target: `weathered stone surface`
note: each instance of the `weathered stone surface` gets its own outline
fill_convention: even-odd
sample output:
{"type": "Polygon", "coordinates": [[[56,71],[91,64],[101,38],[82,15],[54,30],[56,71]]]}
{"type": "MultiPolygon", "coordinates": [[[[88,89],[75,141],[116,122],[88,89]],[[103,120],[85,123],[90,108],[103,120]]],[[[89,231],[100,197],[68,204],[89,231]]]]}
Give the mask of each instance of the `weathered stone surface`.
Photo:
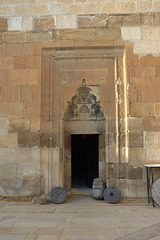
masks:
{"type": "Polygon", "coordinates": [[[0,32],[5,32],[9,29],[8,28],[7,18],[0,17],[0,32]]]}
{"type": "Polygon", "coordinates": [[[104,29],[96,29],[95,32],[95,39],[98,40],[120,40],[121,38],[121,32],[120,28],[106,28],[104,29]]]}
{"type": "Polygon", "coordinates": [[[30,177],[29,177],[23,180],[23,192],[22,194],[27,196],[28,195],[33,195],[31,196],[38,195],[40,192],[40,177],[38,176],[32,176],[30,177]]]}
{"type": "Polygon", "coordinates": [[[129,40],[131,41],[141,39],[141,28],[139,27],[121,27],[122,40],[127,41],[125,40],[129,40]]]}
{"type": "Polygon", "coordinates": [[[92,188],[92,195],[95,199],[100,200],[104,199],[103,198],[103,193],[105,188],[92,188]]]}
{"type": "Polygon", "coordinates": [[[36,16],[42,15],[40,16],[47,15],[48,15],[49,11],[48,10],[48,5],[43,4],[45,5],[39,5],[37,3],[34,7],[33,12],[35,16],[38,15],[36,16]]]}
{"type": "Polygon", "coordinates": [[[22,43],[26,42],[26,33],[24,32],[5,32],[7,33],[3,33],[2,36],[2,42],[5,43],[22,43]]]}
{"type": "Polygon", "coordinates": [[[143,177],[143,168],[139,167],[129,166],[128,173],[128,179],[142,179],[143,177]]]}
{"type": "Polygon", "coordinates": [[[22,29],[22,17],[9,17],[8,20],[8,30],[11,31],[21,31],[22,29]]]}
{"type": "Polygon", "coordinates": [[[35,133],[27,132],[26,133],[22,132],[23,133],[18,133],[18,143],[19,147],[25,148],[26,147],[36,147],[34,146],[39,147],[40,145],[40,137],[39,133],[35,133]]]}
{"type": "Polygon", "coordinates": [[[21,179],[11,178],[13,179],[0,179],[0,191],[3,196],[12,196],[16,195],[16,196],[21,194],[23,189],[23,180],[21,179]]]}
{"type": "Polygon", "coordinates": [[[30,120],[28,119],[10,119],[9,122],[9,126],[8,131],[9,133],[13,133],[22,132],[29,131],[30,127],[30,120]]]}
{"type": "Polygon", "coordinates": [[[144,1],[138,0],[137,3],[137,12],[152,12],[153,7],[152,6],[152,2],[148,1],[144,1]]]}
{"type": "Polygon", "coordinates": [[[142,16],[138,13],[136,14],[134,14],[124,15],[123,18],[122,26],[127,27],[132,27],[135,26],[133,27],[140,26],[140,22],[141,18],[139,17],[142,16]]]}
{"type": "Polygon", "coordinates": [[[130,103],[130,116],[133,117],[146,117],[150,116],[150,117],[154,115],[154,104],[151,102],[145,103],[145,102],[143,103],[130,103]]]}
{"type": "Polygon", "coordinates": [[[104,183],[102,179],[103,178],[95,178],[93,182],[93,188],[104,188],[104,183]]]}
{"type": "Polygon", "coordinates": [[[72,39],[76,40],[74,39],[79,40],[77,39],[81,40],[79,39],[88,40],[93,40],[95,35],[95,30],[93,29],[80,29],[76,30],[59,30],[59,39],[62,40],[68,39],[68,40],[72,39]]]}
{"type": "Polygon", "coordinates": [[[56,19],[55,23],[56,21],[55,28],[58,29],[72,29],[77,28],[77,26],[76,15],[56,15],[56,19]]]}
{"type": "Polygon", "coordinates": [[[13,65],[14,69],[33,69],[40,68],[40,57],[36,56],[16,56],[14,57],[14,61],[13,65]]]}
{"type": "Polygon", "coordinates": [[[9,134],[5,135],[0,135],[0,148],[15,148],[17,145],[17,134],[9,134]]]}
{"type": "Polygon", "coordinates": [[[34,21],[34,29],[37,30],[53,30],[54,28],[54,23],[55,25],[54,21],[54,17],[38,17],[40,18],[35,18],[34,21]]]}
{"type": "Polygon", "coordinates": [[[92,28],[107,27],[108,20],[108,16],[106,15],[79,15],[77,18],[78,23],[78,27],[81,28],[92,28]]]}
{"type": "Polygon", "coordinates": [[[144,13],[143,15],[143,12],[140,16],[141,21],[141,25],[152,26],[153,24],[153,20],[154,22],[153,17],[154,19],[154,14],[152,13],[144,13]]]}
{"type": "Polygon", "coordinates": [[[33,17],[31,16],[23,16],[22,19],[22,31],[32,31],[33,29],[33,17]]]}
{"type": "Polygon", "coordinates": [[[15,69],[17,70],[12,70],[8,72],[7,78],[10,82],[10,85],[34,85],[38,84],[39,80],[39,70],[37,69],[15,69]]]}
{"type": "Polygon", "coordinates": [[[4,118],[0,118],[0,135],[4,135],[8,133],[9,121],[8,119],[4,118]]]}
{"type": "Polygon", "coordinates": [[[129,144],[128,142],[129,147],[143,147],[143,132],[140,132],[136,133],[138,132],[132,133],[130,131],[129,136],[129,144]]]}

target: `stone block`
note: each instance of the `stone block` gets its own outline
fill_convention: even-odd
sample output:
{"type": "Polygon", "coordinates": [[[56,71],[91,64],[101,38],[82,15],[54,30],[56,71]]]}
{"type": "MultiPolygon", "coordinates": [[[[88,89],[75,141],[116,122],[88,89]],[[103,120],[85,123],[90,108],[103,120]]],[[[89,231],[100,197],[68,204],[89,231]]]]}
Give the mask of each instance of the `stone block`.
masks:
{"type": "Polygon", "coordinates": [[[132,181],[130,178],[128,181],[127,179],[128,189],[128,196],[126,197],[131,198],[136,198],[137,196],[137,180],[136,179],[132,179],[132,181]]]}
{"type": "Polygon", "coordinates": [[[100,6],[99,2],[89,3],[85,2],[84,5],[84,13],[87,14],[96,14],[100,13],[100,6]]]}
{"type": "Polygon", "coordinates": [[[131,67],[130,70],[130,76],[133,77],[140,77],[138,78],[143,77],[149,77],[153,78],[154,76],[154,72],[155,68],[153,67],[144,67],[140,66],[142,67],[131,67]]]}
{"type": "Polygon", "coordinates": [[[46,31],[48,32],[30,32],[26,33],[26,42],[53,42],[53,39],[52,32],[46,31]]]}
{"type": "Polygon", "coordinates": [[[12,43],[14,44],[7,44],[6,53],[7,56],[32,56],[34,52],[35,47],[34,43],[21,43],[23,44],[14,43],[16,44],[12,43]]]}
{"type": "Polygon", "coordinates": [[[40,68],[41,63],[40,58],[41,57],[35,56],[16,56],[14,57],[14,61],[13,65],[14,69],[35,69],[40,68]]]}
{"type": "Polygon", "coordinates": [[[136,2],[127,2],[129,1],[125,2],[120,1],[119,3],[118,1],[117,8],[117,12],[120,13],[125,13],[136,12],[137,8],[136,10],[136,2]]]}
{"type": "Polygon", "coordinates": [[[41,104],[40,102],[27,102],[25,103],[24,104],[24,109],[23,114],[24,112],[23,116],[26,118],[31,118],[29,119],[36,118],[40,118],[41,104]]]}
{"type": "Polygon", "coordinates": [[[56,17],[55,23],[56,21],[55,28],[58,29],[73,29],[77,27],[76,15],[56,15],[56,16],[55,19],[56,17]]]}
{"type": "Polygon", "coordinates": [[[155,66],[155,76],[156,78],[160,78],[160,66],[155,66]]]}
{"type": "Polygon", "coordinates": [[[16,17],[23,16],[31,16],[31,14],[33,11],[33,5],[31,4],[23,4],[24,2],[25,1],[21,2],[23,1],[19,2],[22,4],[16,4],[16,7],[13,7],[13,5],[11,5],[13,9],[13,14],[9,14],[9,16],[18,16],[16,17]]]}
{"type": "Polygon", "coordinates": [[[147,152],[145,148],[136,148],[130,147],[129,150],[129,164],[135,166],[140,167],[147,162],[147,152]]]}
{"type": "Polygon", "coordinates": [[[133,27],[140,26],[140,19],[141,21],[140,15],[138,12],[137,14],[133,14],[125,15],[123,17],[122,26],[125,27],[133,27]]]}
{"type": "Polygon", "coordinates": [[[38,167],[39,169],[40,159],[40,153],[41,153],[39,148],[19,148],[21,149],[16,149],[16,153],[14,153],[16,157],[17,158],[13,161],[16,163],[21,164],[25,163],[24,164],[28,163],[26,164],[36,164],[38,167]]]}
{"type": "Polygon", "coordinates": [[[152,42],[154,41],[151,40],[135,40],[134,43],[134,54],[144,55],[145,54],[152,54],[153,52],[153,46],[152,42]]]}
{"type": "Polygon", "coordinates": [[[105,14],[101,15],[80,15],[77,17],[78,27],[79,28],[92,28],[107,27],[108,20],[108,16],[105,14]]]}
{"type": "Polygon", "coordinates": [[[153,27],[147,26],[147,27],[145,26],[143,27],[141,27],[141,36],[142,40],[159,40],[160,38],[159,27],[155,27],[151,26],[153,27]]]}
{"type": "Polygon", "coordinates": [[[160,13],[154,13],[153,20],[154,27],[155,26],[160,26],[160,13]]]}
{"type": "Polygon", "coordinates": [[[0,166],[0,179],[13,179],[17,177],[17,164],[13,163],[1,163],[0,166]]]}
{"type": "Polygon", "coordinates": [[[154,16],[154,14],[152,13],[141,13],[140,15],[141,25],[149,26],[153,26],[154,16]]]}
{"type": "Polygon", "coordinates": [[[136,40],[140,40],[141,38],[141,28],[139,27],[121,27],[122,40],[126,41],[127,40],[133,41],[136,40]]]}
{"type": "Polygon", "coordinates": [[[159,149],[160,147],[160,132],[148,132],[146,131],[144,136],[145,140],[144,138],[145,144],[145,148],[149,149],[147,148],[156,149],[156,148],[159,149]]]}
{"type": "Polygon", "coordinates": [[[145,131],[149,131],[147,130],[152,131],[160,131],[160,120],[159,118],[151,117],[147,117],[149,118],[144,118],[143,121],[143,130],[145,131]]]}
{"type": "Polygon", "coordinates": [[[3,191],[3,196],[16,196],[21,194],[22,193],[23,185],[23,181],[22,179],[18,179],[14,178],[15,179],[0,179],[0,185],[2,190],[0,191],[3,191]]]}
{"type": "Polygon", "coordinates": [[[17,69],[15,70],[9,71],[7,80],[8,79],[10,83],[10,85],[33,85],[38,83],[39,81],[39,71],[36,69],[17,69]]]}
{"type": "Polygon", "coordinates": [[[0,118],[0,135],[4,135],[8,133],[9,121],[7,118],[0,118]]]}
{"type": "Polygon", "coordinates": [[[35,163],[31,163],[30,161],[26,163],[21,163],[17,164],[16,175],[17,173],[17,178],[31,178],[29,177],[33,178],[31,177],[36,176],[38,175],[39,177],[40,171],[40,164],[35,163]]]}
{"type": "Polygon", "coordinates": [[[18,94],[17,89],[17,87],[13,86],[9,86],[3,85],[0,87],[1,91],[0,89],[1,92],[0,97],[0,101],[3,102],[15,102],[19,100],[19,96],[16,94],[18,94]]]}
{"type": "Polygon", "coordinates": [[[8,70],[13,69],[13,57],[0,57],[0,69],[4,70],[8,70]]]}
{"type": "Polygon", "coordinates": [[[100,2],[100,12],[102,13],[106,13],[104,14],[109,13],[107,14],[111,13],[115,13],[117,9],[116,8],[116,3],[113,1],[109,1],[105,2],[100,2]]]}
{"type": "Polygon", "coordinates": [[[142,123],[142,118],[138,118],[133,117],[129,118],[128,119],[128,128],[130,132],[138,131],[142,131],[143,128],[142,123]]]}
{"type": "Polygon", "coordinates": [[[16,148],[17,146],[17,134],[11,134],[13,133],[5,135],[0,135],[0,148],[16,148]]]}
{"type": "Polygon", "coordinates": [[[150,116],[150,117],[154,115],[154,103],[150,102],[145,102],[143,103],[130,103],[129,110],[131,118],[132,117],[145,117],[150,116]]]}
{"type": "Polygon", "coordinates": [[[17,119],[13,119],[13,118],[9,120],[9,126],[8,131],[9,133],[13,133],[22,132],[29,131],[30,127],[30,120],[28,119],[22,119],[24,118],[20,119],[21,118],[17,119]]]}
{"type": "Polygon", "coordinates": [[[23,104],[18,102],[10,102],[8,103],[4,102],[3,104],[3,101],[0,105],[0,117],[7,117],[11,116],[18,117],[22,116],[23,108],[23,104]]]}
{"type": "Polygon", "coordinates": [[[7,50],[6,44],[1,44],[0,47],[0,57],[4,57],[2,58],[6,57],[6,48],[7,50]]]}
{"type": "Polygon", "coordinates": [[[108,27],[111,28],[109,27],[113,28],[111,27],[117,27],[117,28],[122,26],[123,18],[123,16],[121,15],[109,15],[108,18],[108,27]]]}
{"type": "Polygon", "coordinates": [[[35,18],[34,21],[34,29],[37,30],[53,30],[54,28],[54,23],[55,25],[54,21],[54,17],[38,17],[40,18],[35,18]]]}
{"type": "Polygon", "coordinates": [[[153,10],[152,3],[153,2],[149,1],[138,0],[137,3],[137,10],[136,8],[137,12],[152,12],[153,10]]]}
{"type": "Polygon", "coordinates": [[[25,16],[25,18],[23,15],[22,20],[22,31],[32,31],[33,29],[33,17],[29,16],[25,16]]]}
{"type": "Polygon", "coordinates": [[[122,164],[117,164],[117,178],[119,179],[123,179],[127,178],[128,174],[128,164],[124,163],[120,163],[122,164]]]}
{"type": "Polygon", "coordinates": [[[22,17],[9,17],[8,20],[8,30],[11,31],[21,31],[22,29],[22,17]]]}
{"type": "Polygon", "coordinates": [[[22,43],[26,42],[26,33],[24,32],[5,32],[7,33],[2,33],[2,43],[22,43]]]}
{"type": "Polygon", "coordinates": [[[105,41],[110,40],[108,41],[113,40],[120,40],[121,38],[121,32],[120,28],[106,28],[104,29],[96,29],[95,32],[95,40],[107,40],[105,41]]]}
{"type": "Polygon", "coordinates": [[[35,119],[31,119],[31,132],[35,132],[40,131],[40,126],[41,120],[39,119],[33,118],[35,119]]]}
{"type": "Polygon", "coordinates": [[[24,132],[20,132],[22,133],[18,133],[18,135],[17,139],[19,147],[24,148],[28,147],[30,148],[35,147],[39,147],[40,145],[40,134],[38,133],[24,132]]]}
{"type": "Polygon", "coordinates": [[[11,5],[7,4],[9,5],[4,5],[2,6],[1,4],[0,11],[0,16],[5,16],[3,17],[7,16],[6,17],[13,15],[13,11],[14,11],[13,5],[11,5]]]}
{"type": "Polygon", "coordinates": [[[29,195],[36,196],[34,195],[39,195],[40,193],[40,177],[38,176],[33,176],[29,177],[23,180],[23,195],[27,196],[29,195]]]}
{"type": "Polygon", "coordinates": [[[0,163],[6,163],[4,164],[9,163],[16,163],[17,157],[17,150],[15,147],[14,149],[8,148],[4,148],[2,149],[1,147],[0,152],[0,163]]]}
{"type": "Polygon", "coordinates": [[[154,163],[157,164],[155,163],[159,164],[160,160],[160,150],[158,149],[148,149],[147,154],[147,163],[154,163]]]}
{"type": "Polygon", "coordinates": [[[142,101],[147,103],[148,101],[148,103],[151,102],[158,102],[160,101],[160,97],[159,92],[160,92],[160,88],[152,87],[154,88],[143,88],[141,92],[142,100],[142,101]]]}
{"type": "Polygon", "coordinates": [[[20,87],[21,89],[21,101],[26,102],[31,102],[32,100],[32,86],[22,86],[20,87]]]}
{"type": "Polygon", "coordinates": [[[50,14],[48,10],[48,5],[46,4],[44,5],[34,5],[33,10],[33,15],[38,15],[39,16],[46,15],[50,14]]]}
{"type": "Polygon", "coordinates": [[[70,39],[79,40],[81,39],[86,40],[93,40],[95,36],[95,30],[93,29],[79,29],[77,30],[59,30],[59,39],[62,40],[72,40],[70,39]]]}
{"type": "Polygon", "coordinates": [[[8,29],[8,23],[6,18],[0,17],[0,32],[6,32],[8,29]]]}
{"type": "Polygon", "coordinates": [[[128,179],[143,179],[143,168],[139,167],[129,166],[128,171],[128,179]]]}
{"type": "Polygon", "coordinates": [[[128,146],[131,147],[135,147],[133,148],[138,147],[143,147],[143,132],[129,132],[129,141],[128,146]]]}
{"type": "Polygon", "coordinates": [[[160,103],[159,102],[155,102],[154,105],[154,116],[159,117],[160,117],[160,103]]]}
{"type": "Polygon", "coordinates": [[[155,12],[160,11],[160,4],[159,0],[155,0],[154,5],[154,10],[157,11],[155,12]]]}

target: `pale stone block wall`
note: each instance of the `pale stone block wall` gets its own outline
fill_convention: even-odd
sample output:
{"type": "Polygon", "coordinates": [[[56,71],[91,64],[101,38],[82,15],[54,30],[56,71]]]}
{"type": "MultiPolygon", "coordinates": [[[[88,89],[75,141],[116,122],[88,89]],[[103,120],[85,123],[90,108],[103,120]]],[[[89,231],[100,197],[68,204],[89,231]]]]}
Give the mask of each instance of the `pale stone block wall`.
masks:
{"type": "MultiPolygon", "coordinates": [[[[121,161],[120,165],[111,161],[116,158],[114,150],[115,140],[115,129],[111,129],[108,135],[108,157],[110,161],[107,166],[107,176],[111,179],[116,179],[124,197],[146,197],[146,178],[143,164],[152,162],[156,163],[160,161],[159,141],[160,135],[160,58],[160,2],[156,0],[151,1],[147,0],[107,0],[96,1],[92,0],[85,1],[81,0],[1,0],[0,15],[0,187],[0,195],[33,195],[40,194],[40,180],[42,176],[41,164],[48,168],[49,151],[43,145],[41,130],[43,124],[41,120],[41,110],[43,106],[41,96],[44,86],[42,86],[42,48],[84,46],[118,48],[124,49],[126,61],[126,85],[127,113],[122,121],[126,121],[128,125],[128,147],[125,146],[126,140],[124,136],[126,129],[121,128],[120,145],[120,155],[121,161]],[[46,158],[44,162],[39,163],[43,154],[46,158]],[[126,159],[127,151],[129,160],[126,159]]],[[[98,71],[96,77],[103,81],[103,78],[108,78],[108,72],[102,77],[98,71]]],[[[87,75],[90,79],[93,71],[89,70],[87,75]]],[[[58,156],[57,149],[53,149],[53,155],[58,156]]],[[[118,66],[120,71],[124,71],[124,66],[118,66]]],[[[47,176],[47,169],[45,175],[47,181],[51,176],[47,176]]],[[[47,192],[50,187],[43,186],[47,192]]],[[[57,168],[57,159],[53,159],[57,168]]],[[[57,183],[60,179],[53,179],[57,183]]]]}

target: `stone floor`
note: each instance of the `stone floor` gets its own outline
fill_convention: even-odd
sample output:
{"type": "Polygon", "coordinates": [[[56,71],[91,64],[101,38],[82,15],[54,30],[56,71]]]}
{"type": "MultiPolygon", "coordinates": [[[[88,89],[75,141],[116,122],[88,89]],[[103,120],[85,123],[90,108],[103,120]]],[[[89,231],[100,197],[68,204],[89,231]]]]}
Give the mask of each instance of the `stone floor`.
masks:
{"type": "Polygon", "coordinates": [[[102,201],[95,200],[90,196],[78,196],[76,195],[69,198],[65,203],[57,205],[53,204],[43,205],[20,202],[14,202],[0,201],[0,240],[83,240],[113,240],[117,239],[122,240],[145,240],[149,239],[156,240],[160,240],[160,209],[157,205],[154,209],[148,202],[134,203],[121,203],[112,205],[102,201]]]}

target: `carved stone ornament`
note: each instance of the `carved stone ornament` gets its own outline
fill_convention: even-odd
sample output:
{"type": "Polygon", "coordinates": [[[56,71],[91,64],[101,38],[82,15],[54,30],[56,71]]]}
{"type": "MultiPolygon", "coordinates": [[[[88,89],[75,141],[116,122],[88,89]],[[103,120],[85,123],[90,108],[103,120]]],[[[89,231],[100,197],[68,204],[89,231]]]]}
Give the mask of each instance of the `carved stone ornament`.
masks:
{"type": "Polygon", "coordinates": [[[72,97],[71,101],[68,102],[68,106],[65,112],[64,116],[64,120],[105,120],[105,116],[100,104],[100,102],[96,100],[96,96],[92,94],[92,89],[87,86],[87,83],[85,79],[83,79],[82,82],[82,86],[77,89],[76,94],[72,97]]]}

